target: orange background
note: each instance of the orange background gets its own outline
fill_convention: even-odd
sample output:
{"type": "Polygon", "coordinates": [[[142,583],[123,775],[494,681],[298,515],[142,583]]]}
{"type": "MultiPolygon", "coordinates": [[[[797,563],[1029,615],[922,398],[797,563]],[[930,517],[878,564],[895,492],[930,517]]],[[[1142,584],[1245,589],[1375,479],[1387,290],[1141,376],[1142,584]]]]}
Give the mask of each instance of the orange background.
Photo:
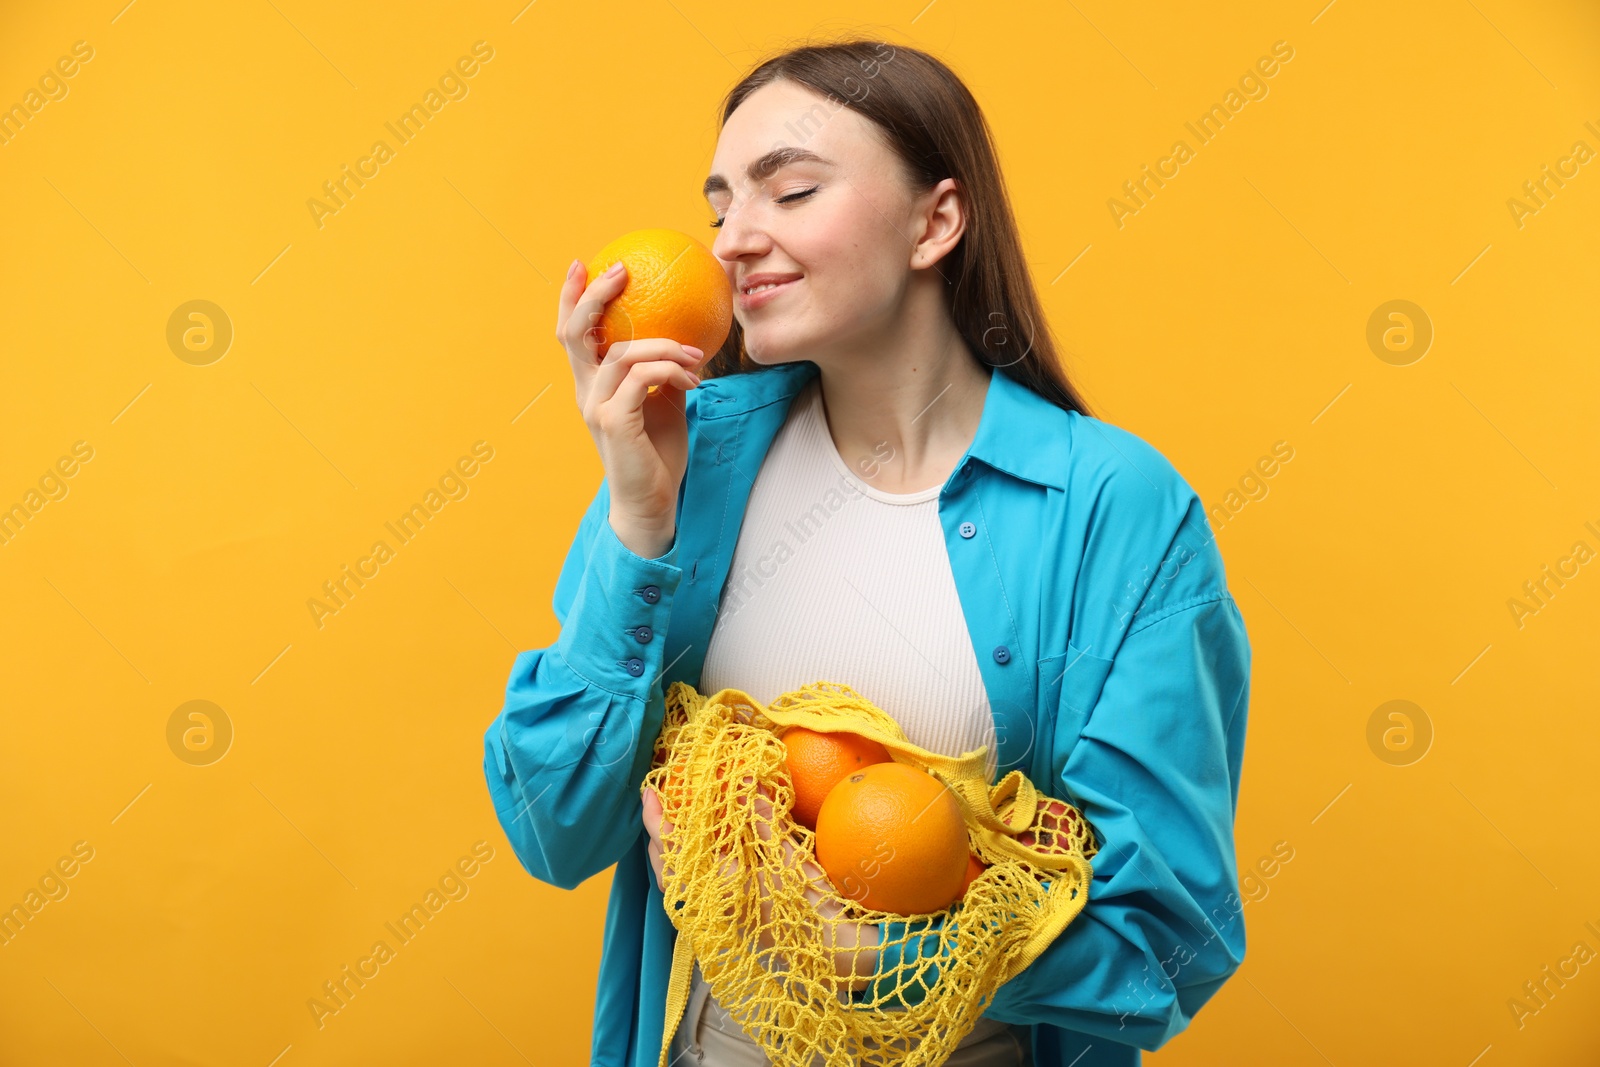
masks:
{"type": "Polygon", "coordinates": [[[1521,225],[1507,203],[1581,142],[1600,152],[1600,11],[1584,3],[1252,4],[1224,13],[1181,5],[814,4],[804,16],[732,2],[440,4],[352,11],[295,0],[241,6],[117,0],[7,7],[0,16],[0,104],[20,102],[79,40],[94,53],[0,150],[6,320],[0,386],[0,507],[56,492],[0,550],[5,728],[0,906],[24,901],[60,860],[74,875],[0,951],[0,1064],[583,1063],[609,873],[568,894],[529,878],[499,833],[480,765],[515,652],[555,641],[550,592],[581,511],[603,474],[552,333],[562,270],[628,229],[670,225],[712,240],[699,190],[715,144],[715,102],[767,50],[814,34],[862,29],[945,57],[986,107],[1052,324],[1098,414],[1142,435],[1169,457],[1208,503],[1256,657],[1237,839],[1249,940],[1245,966],[1153,1064],[1574,1064],[1599,1057],[1600,967],[1588,964],[1520,1022],[1507,1003],[1583,943],[1599,953],[1600,870],[1593,829],[1600,565],[1588,561],[1520,625],[1507,603],[1583,542],[1600,552],[1598,327],[1600,162],[1590,161],[1521,225]],[[480,40],[493,50],[453,98],[320,228],[307,205],[480,40]],[[341,1011],[318,1022],[307,1004],[431,889],[458,894],[341,1011]],[[234,334],[222,359],[179,359],[167,323],[190,300],[220,307],[234,334]],[[1294,52],[1209,145],[1185,130],[1281,40],[1294,52]],[[1409,300],[1434,330],[1428,350],[1369,348],[1368,319],[1390,300],[1409,300]],[[383,538],[396,550],[354,598],[318,625],[306,603],[383,538]],[[1183,138],[1195,154],[1120,228],[1107,202],[1183,138]],[[198,699],[231,741],[220,761],[185,763],[179,708],[198,699]],[[437,488],[439,513],[407,544],[384,527],[437,488]],[[1294,455],[1257,482],[1250,471],[1282,441],[1294,455]],[[1393,699],[1416,706],[1403,721],[1373,714],[1393,699]]]}

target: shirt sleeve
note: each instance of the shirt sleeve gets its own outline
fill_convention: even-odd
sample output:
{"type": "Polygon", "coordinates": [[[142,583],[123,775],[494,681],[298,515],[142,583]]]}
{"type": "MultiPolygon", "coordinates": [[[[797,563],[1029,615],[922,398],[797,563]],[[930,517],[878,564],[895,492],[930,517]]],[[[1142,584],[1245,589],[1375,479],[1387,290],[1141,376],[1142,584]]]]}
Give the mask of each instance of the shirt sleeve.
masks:
{"type": "Polygon", "coordinates": [[[609,487],[604,479],[582,520],[555,587],[552,606],[562,629],[553,645],[516,654],[501,710],[486,731],[484,770],[498,820],[523,866],[538,880],[569,890],[620,860],[642,831],[641,787],[663,716],[664,640],[682,570],[677,566],[678,540],[659,558],[645,561],[622,544],[609,524],[609,487]]]}
{"type": "MultiPolygon", "coordinates": [[[[1082,911],[1035,961],[997,991],[985,1014],[1005,1022],[1049,1025],[1153,1051],[1178,1034],[1242,963],[1246,947],[1233,837],[1246,725],[1251,655],[1243,618],[1225,590],[1139,618],[1117,651],[1101,692],[1065,762],[1058,796],[1080,808],[1097,834],[1090,895],[1082,911]]],[[[908,942],[881,955],[875,985],[861,996],[893,994],[895,986],[882,976],[903,962],[927,961],[921,982],[935,982],[940,941],[936,924],[883,923],[884,944],[912,934],[908,942]]],[[[916,982],[898,987],[907,1002],[921,997],[926,987],[916,982]]]]}

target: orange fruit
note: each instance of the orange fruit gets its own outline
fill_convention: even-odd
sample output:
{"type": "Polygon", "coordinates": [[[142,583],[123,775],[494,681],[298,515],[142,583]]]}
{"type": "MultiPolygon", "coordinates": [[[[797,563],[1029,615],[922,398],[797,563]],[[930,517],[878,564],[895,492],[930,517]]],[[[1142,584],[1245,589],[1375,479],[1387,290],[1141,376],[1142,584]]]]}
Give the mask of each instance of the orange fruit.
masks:
{"type": "Polygon", "coordinates": [[[677,807],[687,802],[689,795],[685,778],[686,767],[681,758],[678,762],[668,765],[666,773],[661,780],[659,792],[664,805],[670,801],[677,807]]]}
{"type": "Polygon", "coordinates": [[[961,887],[959,896],[964,897],[970,884],[984,872],[989,867],[978,856],[969,853],[967,867],[961,887]]]}
{"type": "Polygon", "coordinates": [[[700,349],[707,360],[716,353],[729,335],[733,314],[733,289],[723,265],[702,242],[688,234],[668,229],[647,229],[629,232],[606,245],[587,263],[587,285],[620,259],[625,265],[628,280],[619,295],[607,303],[598,323],[598,359],[603,360],[612,343],[638,338],[665,338],[700,349]]]}
{"type": "Polygon", "coordinates": [[[781,736],[787,750],[787,764],[795,794],[792,817],[814,831],[822,804],[832,789],[849,774],[866,766],[893,761],[889,753],[880,743],[853,733],[826,733],[795,726],[787,729],[781,736]]]}
{"type": "Polygon", "coordinates": [[[953,793],[931,775],[906,763],[873,764],[849,775],[828,794],[817,817],[815,858],[841,895],[873,910],[908,915],[942,911],[959,898],[969,861],[968,835],[963,813],[953,793]]]}

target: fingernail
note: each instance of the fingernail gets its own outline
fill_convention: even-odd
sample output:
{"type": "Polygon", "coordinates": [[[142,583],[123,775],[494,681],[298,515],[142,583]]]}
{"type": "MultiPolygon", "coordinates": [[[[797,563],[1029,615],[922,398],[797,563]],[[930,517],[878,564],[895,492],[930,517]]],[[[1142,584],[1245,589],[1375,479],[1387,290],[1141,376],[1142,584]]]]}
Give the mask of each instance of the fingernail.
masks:
{"type": "Polygon", "coordinates": [[[690,371],[690,376],[694,384],[696,385],[700,384],[702,380],[700,376],[690,371]]]}
{"type": "Polygon", "coordinates": [[[614,264],[605,272],[607,277],[613,277],[621,273],[624,269],[624,263],[619,260],[614,264]]]}
{"type": "Polygon", "coordinates": [[[569,267],[567,274],[568,280],[577,276],[582,269],[582,265],[580,261],[575,259],[569,267]]]}
{"type": "Polygon", "coordinates": [[[681,347],[685,353],[697,358],[703,357],[703,352],[696,347],[688,345],[681,345],[681,347]]]}

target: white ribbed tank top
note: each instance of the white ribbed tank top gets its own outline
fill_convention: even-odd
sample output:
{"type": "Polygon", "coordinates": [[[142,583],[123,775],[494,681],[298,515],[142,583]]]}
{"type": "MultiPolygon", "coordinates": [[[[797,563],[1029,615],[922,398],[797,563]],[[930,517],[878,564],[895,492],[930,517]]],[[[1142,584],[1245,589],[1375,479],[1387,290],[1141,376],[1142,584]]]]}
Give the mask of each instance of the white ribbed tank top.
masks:
{"type": "Polygon", "coordinates": [[[998,765],[996,733],[988,699],[957,592],[938,511],[939,485],[913,493],[889,494],[875,487],[870,476],[885,463],[882,455],[862,457],[853,465],[838,453],[826,423],[817,378],[796,397],[755,478],[704,663],[699,691],[707,695],[725,687],[740,688],[762,703],[821,679],[848,685],[895,718],[913,744],[954,757],[988,744],[987,765],[991,783],[998,765]]]}
{"type": "MultiPolygon", "coordinates": [[[[697,688],[707,696],[723,688],[740,688],[762,703],[821,679],[846,684],[895,718],[913,744],[954,757],[987,744],[987,773],[992,784],[998,763],[996,733],[990,706],[957,592],[938,511],[940,484],[914,493],[888,494],[872,485],[875,471],[895,461],[885,451],[849,462],[839,454],[827,425],[817,378],[797,395],[755,478],[697,688]]],[[[757,1047],[709,996],[697,963],[692,976],[691,1005],[707,997],[705,1024],[731,1032],[749,1044],[753,1063],[757,1047]]],[[[1016,1063],[1015,1045],[998,1043],[1006,1024],[982,1016],[958,1048],[989,1041],[996,1062],[1016,1063]]]]}

